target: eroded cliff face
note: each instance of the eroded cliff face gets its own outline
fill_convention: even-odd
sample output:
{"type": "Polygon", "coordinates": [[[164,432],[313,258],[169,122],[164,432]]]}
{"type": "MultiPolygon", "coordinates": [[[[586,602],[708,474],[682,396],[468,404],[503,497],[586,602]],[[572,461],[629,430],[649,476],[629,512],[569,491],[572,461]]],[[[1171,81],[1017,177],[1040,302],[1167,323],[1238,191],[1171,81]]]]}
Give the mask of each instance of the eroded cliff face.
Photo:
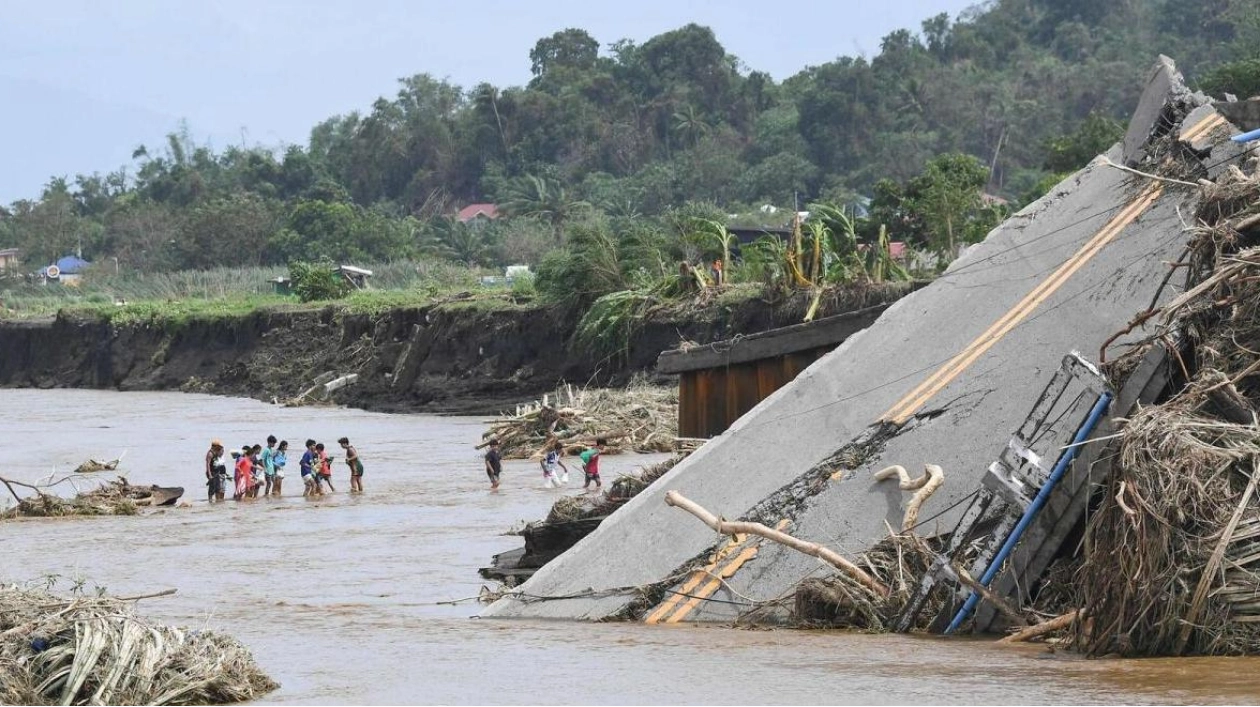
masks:
{"type": "MultiPolygon", "coordinates": [[[[752,298],[735,304],[699,303],[657,313],[639,326],[626,354],[617,360],[597,360],[570,344],[577,320],[539,305],[487,306],[486,301],[468,300],[366,314],[349,313],[335,307],[257,311],[246,315],[179,322],[115,325],[101,319],[61,315],[49,321],[0,321],[0,387],[83,387],[125,390],[177,390],[285,400],[308,388],[317,375],[358,373],[358,383],[335,392],[335,402],[373,410],[492,413],[552,389],[563,380],[580,385],[618,385],[637,372],[651,372],[659,353],[685,340],[704,343],[798,322],[804,307],[799,297],[775,302],[752,298]]],[[[823,306],[821,314],[833,313],[854,302],[837,300],[823,306]]],[[[900,292],[875,294],[860,305],[896,298],[900,292]]]]}
{"type": "Polygon", "coordinates": [[[11,387],[83,387],[125,390],[181,390],[284,400],[300,393],[322,372],[359,373],[359,382],[336,393],[337,402],[370,409],[396,411],[489,412],[553,388],[559,382],[615,384],[637,371],[650,371],[660,350],[676,346],[684,338],[702,342],[732,334],[736,327],[771,325],[771,306],[752,301],[734,310],[701,311],[683,319],[666,317],[644,324],[624,361],[597,361],[569,345],[576,322],[542,307],[491,308],[447,305],[393,310],[374,315],[344,313],[333,308],[286,311],[259,311],[241,317],[194,320],[186,323],[113,325],[100,319],[65,316],[35,322],[0,322],[0,385],[11,387]]]}

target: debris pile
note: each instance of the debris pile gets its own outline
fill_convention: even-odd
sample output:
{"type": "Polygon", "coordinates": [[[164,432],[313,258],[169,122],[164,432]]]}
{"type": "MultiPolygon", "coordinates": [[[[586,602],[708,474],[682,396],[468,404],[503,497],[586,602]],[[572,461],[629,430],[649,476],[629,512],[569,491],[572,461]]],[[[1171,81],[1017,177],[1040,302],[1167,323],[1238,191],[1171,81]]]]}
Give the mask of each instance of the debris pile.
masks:
{"type": "Polygon", "coordinates": [[[545,522],[550,523],[568,522],[610,514],[661,477],[688,455],[684,453],[658,463],[644,467],[638,474],[622,474],[610,484],[608,491],[598,494],[587,494],[563,497],[554,504],[545,522]]]}
{"type": "Polygon", "coordinates": [[[156,625],[134,614],[134,599],[91,596],[64,598],[46,592],[11,587],[0,587],[0,703],[38,705],[137,704],[169,704],[202,705],[240,702],[259,698],[279,686],[259,669],[247,648],[230,637],[210,632],[156,625]]]}
{"type": "Polygon", "coordinates": [[[499,440],[504,458],[524,459],[539,456],[546,445],[558,440],[568,447],[592,445],[598,436],[609,440],[604,454],[616,454],[627,448],[640,453],[672,451],[677,432],[678,398],[676,388],[650,385],[639,380],[622,389],[577,389],[567,385],[539,401],[520,406],[512,414],[490,421],[491,428],[483,436],[483,447],[492,437],[499,440]]]}
{"type": "Polygon", "coordinates": [[[1231,167],[1216,183],[1205,186],[1197,215],[1199,226],[1187,253],[1192,286],[1158,312],[1169,337],[1181,336],[1180,364],[1189,380],[1167,402],[1140,410],[1123,427],[1118,456],[1101,503],[1087,528],[1084,565],[1079,577],[1079,603],[1088,618],[1079,624],[1077,639],[1089,654],[1157,655],[1254,653],[1260,650],[1260,496],[1255,492],[1260,475],[1260,427],[1255,414],[1260,405],[1260,178],[1231,167]]]}
{"type": "Polygon", "coordinates": [[[117,459],[104,462],[98,461],[94,459],[89,459],[75,468],[74,473],[93,473],[103,471],[112,471],[117,470],[121,460],[117,459]]]}
{"type": "Polygon", "coordinates": [[[908,600],[920,577],[929,570],[933,556],[925,551],[925,543],[931,542],[930,551],[940,550],[934,541],[926,541],[908,533],[890,536],[855,558],[855,564],[890,589],[887,596],[880,596],[845,573],[836,573],[828,576],[807,578],[798,585],[794,594],[793,614],[797,623],[804,627],[818,628],[829,627],[856,628],[878,631],[892,630],[892,620],[908,600]]]}
{"type": "Polygon", "coordinates": [[[6,484],[17,505],[0,514],[0,518],[123,515],[135,515],[140,507],[170,505],[174,504],[183,494],[183,487],[132,486],[124,476],[90,490],[77,493],[73,498],[66,498],[47,492],[46,488],[23,483],[0,477],[0,483],[6,484]],[[22,497],[13,489],[15,485],[33,490],[36,494],[22,497]]]}

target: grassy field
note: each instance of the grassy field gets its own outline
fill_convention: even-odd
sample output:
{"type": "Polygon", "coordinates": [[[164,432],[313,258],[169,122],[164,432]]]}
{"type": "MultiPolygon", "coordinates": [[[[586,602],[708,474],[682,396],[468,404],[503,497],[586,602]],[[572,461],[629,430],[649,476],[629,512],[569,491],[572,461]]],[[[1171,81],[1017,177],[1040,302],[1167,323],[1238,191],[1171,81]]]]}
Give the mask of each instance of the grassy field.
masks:
{"type": "MultiPolygon", "coordinates": [[[[51,316],[61,312],[83,316],[98,316],[119,323],[150,321],[172,321],[240,316],[254,310],[322,306],[328,303],[299,303],[296,296],[274,294],[271,279],[287,275],[287,269],[277,268],[220,268],[211,270],[156,273],[113,273],[88,271],[76,285],[24,283],[0,279],[0,318],[34,318],[51,316]]],[[[336,303],[351,312],[378,312],[393,308],[424,305],[460,292],[472,292],[476,300],[485,300],[487,306],[496,301],[512,307],[502,296],[507,290],[481,287],[479,280],[484,272],[444,262],[402,262],[367,266],[374,274],[370,281],[371,289],[353,293],[336,303]]]]}

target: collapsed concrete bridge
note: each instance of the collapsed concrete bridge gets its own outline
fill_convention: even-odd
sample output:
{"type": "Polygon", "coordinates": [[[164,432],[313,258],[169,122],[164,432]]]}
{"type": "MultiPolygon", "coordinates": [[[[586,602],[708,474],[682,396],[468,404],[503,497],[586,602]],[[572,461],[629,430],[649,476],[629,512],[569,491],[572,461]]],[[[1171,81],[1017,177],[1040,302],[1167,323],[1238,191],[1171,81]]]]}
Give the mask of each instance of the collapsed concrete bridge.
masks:
{"type": "Polygon", "coordinates": [[[903,495],[896,486],[873,483],[872,472],[890,464],[943,466],[949,479],[920,512],[943,530],[953,527],[992,461],[1070,350],[1094,357],[1104,344],[1119,349],[1142,334],[1140,327],[1112,342],[1113,335],[1164,292],[1169,266],[1186,245],[1185,225],[1180,216],[1197,196],[1192,187],[1116,168],[1126,164],[1188,180],[1210,175],[1245,156],[1227,137],[1240,131],[1204,96],[1188,92],[1170,61],[1161,59],[1152,73],[1124,141],[1017,214],[963,254],[938,280],[889,307],[870,327],[853,336],[764,401],[601,524],[597,530],[537,572],[521,589],[487,608],[483,616],[599,619],[622,617],[658,622],[730,620],[753,598],[768,599],[789,595],[796,584],[820,569],[815,560],[753,538],[727,540],[663,501],[671,489],[728,518],[752,518],[852,556],[875,543],[901,522],[903,495]],[[851,457],[837,474],[817,474],[844,449],[851,457]],[[667,587],[668,592],[644,593],[644,587],[667,587]]]}

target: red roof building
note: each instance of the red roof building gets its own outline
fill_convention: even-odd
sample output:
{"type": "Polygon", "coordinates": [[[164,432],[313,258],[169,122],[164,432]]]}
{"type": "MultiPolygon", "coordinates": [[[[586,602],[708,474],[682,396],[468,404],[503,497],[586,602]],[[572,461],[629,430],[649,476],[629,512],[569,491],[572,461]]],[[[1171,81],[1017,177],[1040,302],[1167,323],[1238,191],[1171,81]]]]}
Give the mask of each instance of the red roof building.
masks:
{"type": "Polygon", "coordinates": [[[478,218],[485,218],[491,220],[497,219],[499,215],[496,204],[491,203],[477,203],[466,206],[458,212],[457,219],[463,224],[478,218]]]}

